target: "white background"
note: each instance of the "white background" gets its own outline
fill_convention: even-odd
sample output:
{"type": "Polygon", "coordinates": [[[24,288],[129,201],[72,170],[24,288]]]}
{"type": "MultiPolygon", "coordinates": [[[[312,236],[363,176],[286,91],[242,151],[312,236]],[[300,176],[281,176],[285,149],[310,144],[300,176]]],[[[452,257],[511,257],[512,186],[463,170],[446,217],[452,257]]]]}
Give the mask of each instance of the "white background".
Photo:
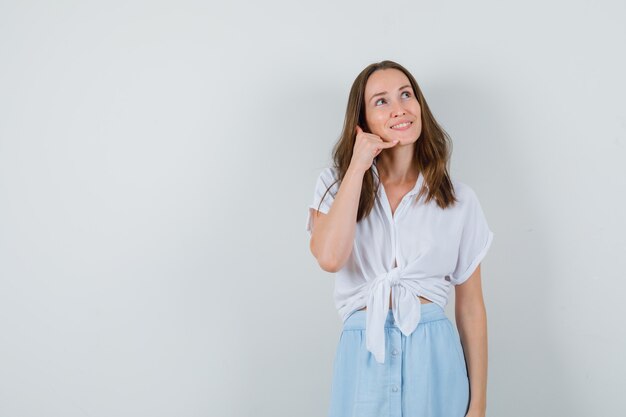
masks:
{"type": "MultiPolygon", "coordinates": [[[[415,74],[433,113],[453,139],[452,175],[476,190],[495,238],[483,265],[483,283],[489,323],[488,416],[621,416],[626,385],[624,307],[626,256],[626,114],[625,4],[620,1],[397,1],[390,3],[360,0],[339,2],[75,1],[1,1],[0,6],[0,417],[45,416],[324,416],[328,410],[333,356],[342,326],[332,301],[333,276],[320,269],[309,251],[305,220],[317,175],[330,161],[330,152],[341,130],[349,88],[356,75],[369,63],[392,58],[415,74]]],[[[453,298],[446,310],[453,319],[453,298]]]]}

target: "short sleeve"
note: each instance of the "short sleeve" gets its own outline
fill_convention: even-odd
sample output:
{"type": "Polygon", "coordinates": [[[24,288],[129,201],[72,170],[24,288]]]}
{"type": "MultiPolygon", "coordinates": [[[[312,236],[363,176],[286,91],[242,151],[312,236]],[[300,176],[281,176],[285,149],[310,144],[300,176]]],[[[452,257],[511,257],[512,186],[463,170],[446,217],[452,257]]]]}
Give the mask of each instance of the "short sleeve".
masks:
{"type": "Polygon", "coordinates": [[[312,218],[310,208],[314,208],[322,213],[327,214],[334,200],[336,194],[339,188],[338,178],[336,169],[332,167],[326,167],[320,174],[318,177],[313,194],[312,202],[307,209],[306,230],[312,235],[312,230],[311,226],[312,218]]]}
{"type": "Polygon", "coordinates": [[[466,200],[462,214],[463,222],[458,257],[455,269],[451,278],[452,285],[460,285],[470,277],[487,253],[493,239],[494,234],[489,227],[476,193],[469,187],[465,185],[466,200]]]}

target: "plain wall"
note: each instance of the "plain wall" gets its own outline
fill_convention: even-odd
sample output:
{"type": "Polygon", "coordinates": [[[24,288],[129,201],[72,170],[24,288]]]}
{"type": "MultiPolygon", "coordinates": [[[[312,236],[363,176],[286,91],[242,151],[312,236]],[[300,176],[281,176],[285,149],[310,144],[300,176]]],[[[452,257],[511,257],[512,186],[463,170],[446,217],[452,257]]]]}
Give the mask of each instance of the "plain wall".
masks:
{"type": "MultiPolygon", "coordinates": [[[[318,172],[330,163],[331,149],[340,134],[350,84],[365,65],[387,58],[401,63],[415,75],[435,116],[454,141],[451,174],[476,190],[495,238],[481,269],[489,327],[488,416],[619,416],[626,382],[626,333],[623,329],[626,258],[626,113],[625,3],[617,1],[408,1],[280,2],[132,1],[2,1],[0,10],[0,417],[60,416],[326,416],[330,392],[332,363],[342,324],[332,302],[333,275],[321,270],[310,253],[305,219],[318,172]]],[[[446,310],[453,318],[453,298],[446,310]]]]}

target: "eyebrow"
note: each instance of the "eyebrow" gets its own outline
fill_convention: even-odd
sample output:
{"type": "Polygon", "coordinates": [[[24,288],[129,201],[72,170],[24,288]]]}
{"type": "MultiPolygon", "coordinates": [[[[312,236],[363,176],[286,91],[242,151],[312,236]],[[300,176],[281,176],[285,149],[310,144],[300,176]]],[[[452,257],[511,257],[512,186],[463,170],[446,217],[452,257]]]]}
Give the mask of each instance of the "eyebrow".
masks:
{"type": "MultiPolygon", "coordinates": [[[[378,96],[384,95],[388,93],[387,91],[382,91],[384,92],[377,93],[373,95],[372,95],[368,101],[370,101],[374,98],[378,96]]],[[[399,91],[408,87],[411,87],[411,85],[405,85],[401,87],[397,90],[399,91]]]]}

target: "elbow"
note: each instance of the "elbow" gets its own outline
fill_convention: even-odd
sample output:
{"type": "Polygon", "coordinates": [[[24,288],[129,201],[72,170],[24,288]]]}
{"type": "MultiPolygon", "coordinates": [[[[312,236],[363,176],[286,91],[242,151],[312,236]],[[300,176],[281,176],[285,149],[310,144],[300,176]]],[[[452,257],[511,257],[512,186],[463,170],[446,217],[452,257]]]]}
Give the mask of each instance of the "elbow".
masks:
{"type": "Polygon", "coordinates": [[[327,272],[333,273],[337,272],[342,268],[346,261],[343,261],[337,257],[335,251],[322,250],[316,247],[314,243],[315,243],[313,238],[310,245],[310,249],[312,253],[316,259],[321,269],[327,272]]]}
{"type": "Polygon", "coordinates": [[[318,259],[318,263],[321,268],[322,269],[327,272],[333,273],[337,272],[341,269],[342,265],[340,265],[336,262],[332,260],[320,259],[318,259]]]}

